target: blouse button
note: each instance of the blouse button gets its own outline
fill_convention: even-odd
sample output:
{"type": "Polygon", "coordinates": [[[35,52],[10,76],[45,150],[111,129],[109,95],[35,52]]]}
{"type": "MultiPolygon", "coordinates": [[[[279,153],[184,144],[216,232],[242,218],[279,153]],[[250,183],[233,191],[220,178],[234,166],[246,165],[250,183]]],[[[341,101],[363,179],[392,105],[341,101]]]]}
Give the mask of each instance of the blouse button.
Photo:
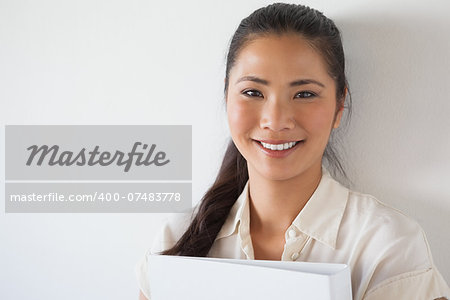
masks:
{"type": "Polygon", "coordinates": [[[294,261],[299,257],[299,253],[298,252],[294,252],[291,257],[292,261],[294,261]]]}
{"type": "Polygon", "coordinates": [[[296,231],[294,229],[290,229],[292,230],[289,230],[288,234],[290,238],[295,238],[297,235],[296,231]]]}

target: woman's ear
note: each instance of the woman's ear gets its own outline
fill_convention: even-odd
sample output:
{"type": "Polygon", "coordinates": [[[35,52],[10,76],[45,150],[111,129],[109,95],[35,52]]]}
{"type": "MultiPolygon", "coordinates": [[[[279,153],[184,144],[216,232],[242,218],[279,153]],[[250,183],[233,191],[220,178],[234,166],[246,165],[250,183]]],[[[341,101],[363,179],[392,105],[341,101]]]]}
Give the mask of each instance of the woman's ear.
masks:
{"type": "Polygon", "coordinates": [[[344,109],[344,105],[347,93],[347,88],[345,88],[344,93],[341,100],[338,103],[339,107],[337,109],[335,119],[333,126],[334,129],[338,128],[340,124],[340,120],[341,121],[344,109]]]}
{"type": "MultiPolygon", "coordinates": [[[[225,99],[225,103],[227,103],[227,101],[228,89],[225,89],[225,93],[224,97],[225,99]]],[[[225,76],[224,81],[224,86],[226,86],[227,81],[225,76]]]]}
{"type": "Polygon", "coordinates": [[[340,107],[336,113],[335,119],[333,127],[335,129],[339,127],[341,119],[343,114],[344,108],[343,101],[340,107]]]}

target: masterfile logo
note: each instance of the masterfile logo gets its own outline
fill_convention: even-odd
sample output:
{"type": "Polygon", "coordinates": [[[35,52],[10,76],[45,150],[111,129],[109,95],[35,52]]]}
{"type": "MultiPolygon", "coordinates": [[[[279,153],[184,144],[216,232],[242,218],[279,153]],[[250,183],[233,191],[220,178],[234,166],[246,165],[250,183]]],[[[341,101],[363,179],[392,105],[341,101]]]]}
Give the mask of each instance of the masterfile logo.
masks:
{"type": "Polygon", "coordinates": [[[6,141],[6,180],[192,180],[192,129],[190,125],[80,125],[7,125],[5,133],[6,141]]]}
{"type": "Polygon", "coordinates": [[[190,125],[81,125],[7,125],[5,132],[6,158],[5,212],[172,212],[183,211],[191,207],[192,179],[192,129],[190,125]]]}
{"type": "Polygon", "coordinates": [[[162,151],[156,153],[154,157],[152,156],[157,145],[153,144],[149,148],[147,144],[135,142],[131,151],[126,153],[117,150],[113,154],[108,151],[100,152],[98,144],[92,151],[87,151],[84,147],[77,153],[70,151],[64,151],[60,152],[60,147],[56,145],[51,146],[45,145],[40,146],[32,145],[26,149],[31,151],[26,164],[28,166],[32,165],[36,157],[36,165],[41,166],[46,159],[49,166],[57,165],[64,166],[70,166],[75,164],[78,166],[82,166],[86,165],[91,166],[98,164],[102,166],[107,166],[114,163],[118,166],[124,165],[124,171],[128,172],[132,165],[134,158],[136,158],[135,165],[138,166],[143,165],[148,166],[152,164],[158,166],[162,166],[170,162],[170,160],[165,159],[166,153],[162,151]],[[148,149],[144,160],[144,152],[137,151],[141,144],[143,150],[148,149]]]}

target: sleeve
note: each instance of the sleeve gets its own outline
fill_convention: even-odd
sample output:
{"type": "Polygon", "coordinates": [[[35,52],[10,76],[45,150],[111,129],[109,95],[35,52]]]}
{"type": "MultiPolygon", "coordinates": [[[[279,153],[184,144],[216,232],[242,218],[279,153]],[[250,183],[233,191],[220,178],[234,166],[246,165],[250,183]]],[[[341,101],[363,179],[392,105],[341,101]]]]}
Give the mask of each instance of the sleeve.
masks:
{"type": "Polygon", "coordinates": [[[135,272],[140,290],[141,290],[148,300],[151,300],[150,295],[151,297],[148,275],[148,259],[149,255],[159,253],[174,246],[176,242],[182,235],[191,221],[192,212],[187,212],[189,213],[173,214],[166,218],[164,224],[156,236],[151,247],[138,262],[135,266],[135,272]]]}
{"type": "Polygon", "coordinates": [[[147,262],[149,251],[147,251],[143,257],[141,259],[135,266],[135,272],[137,279],[140,291],[143,293],[148,300],[151,300],[150,295],[150,291],[149,286],[147,269],[148,267],[148,260],[147,262]]]}
{"type": "Polygon", "coordinates": [[[413,252],[407,249],[424,249],[422,253],[428,267],[422,267],[408,271],[404,271],[396,275],[388,277],[369,289],[365,294],[363,300],[402,299],[409,300],[414,299],[421,300],[450,299],[450,289],[442,276],[434,264],[429,244],[426,237],[425,233],[421,227],[417,225],[418,230],[416,235],[417,239],[410,238],[406,239],[412,244],[404,244],[401,251],[398,251],[397,257],[404,257],[403,264],[409,263],[410,266],[414,266],[415,257],[407,254],[413,252]]]}
{"type": "Polygon", "coordinates": [[[432,268],[425,270],[409,272],[387,279],[372,289],[368,291],[363,299],[368,300],[402,299],[432,300],[437,299],[450,299],[450,290],[448,286],[437,269],[433,266],[432,268]]]}
{"type": "Polygon", "coordinates": [[[172,232],[171,227],[168,220],[166,220],[165,224],[160,230],[153,241],[151,248],[147,250],[142,258],[138,262],[135,266],[135,272],[140,290],[141,290],[148,300],[151,300],[150,295],[150,291],[148,275],[148,259],[149,255],[153,254],[157,254],[162,251],[171,247],[176,242],[167,242],[172,239],[172,232]]]}

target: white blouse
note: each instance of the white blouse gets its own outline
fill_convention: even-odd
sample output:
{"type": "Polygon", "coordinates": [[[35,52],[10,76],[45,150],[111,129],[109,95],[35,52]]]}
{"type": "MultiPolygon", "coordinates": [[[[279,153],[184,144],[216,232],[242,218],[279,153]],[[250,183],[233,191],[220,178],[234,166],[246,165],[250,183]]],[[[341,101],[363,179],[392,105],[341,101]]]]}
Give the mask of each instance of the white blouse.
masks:
{"type": "MultiPolygon", "coordinates": [[[[450,289],[433,263],[430,249],[423,230],[416,222],[399,211],[384,204],[372,196],[349,190],[333,179],[326,169],[322,168],[322,178],[317,188],[307,203],[286,231],[284,249],[280,260],[313,262],[342,263],[349,265],[351,272],[353,299],[357,300],[392,299],[412,299],[425,300],[446,297],[450,299],[450,289]]],[[[207,257],[247,259],[254,259],[249,223],[250,219],[249,202],[249,181],[233,206],[207,257]]],[[[149,250],[136,266],[136,273],[141,291],[150,300],[150,293],[147,272],[147,256],[151,253],[157,253],[173,246],[185,231],[192,217],[192,209],[191,213],[173,215],[165,224],[149,250]]]]}

